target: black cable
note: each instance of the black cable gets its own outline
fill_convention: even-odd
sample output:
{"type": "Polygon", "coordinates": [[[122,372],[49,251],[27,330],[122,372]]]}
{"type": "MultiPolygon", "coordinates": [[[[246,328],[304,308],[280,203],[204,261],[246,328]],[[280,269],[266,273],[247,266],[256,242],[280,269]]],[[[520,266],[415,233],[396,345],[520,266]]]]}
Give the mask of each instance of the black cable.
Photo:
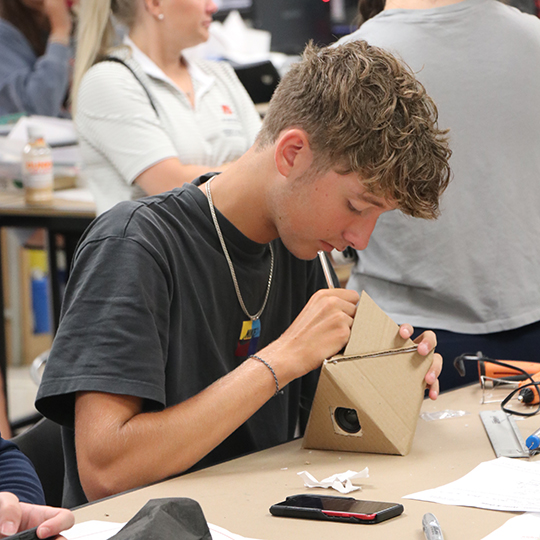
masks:
{"type": "Polygon", "coordinates": [[[476,355],[469,353],[465,353],[455,358],[453,363],[455,368],[462,377],[465,376],[465,366],[464,361],[484,361],[520,372],[531,382],[512,390],[501,403],[501,409],[508,414],[510,414],[527,417],[536,415],[540,410],[540,402],[534,411],[526,412],[521,412],[506,408],[507,403],[514,397],[516,393],[526,388],[534,386],[539,394],[540,397],[540,381],[536,382],[529,373],[519,367],[497,360],[486,357],[480,352],[477,352],[476,355]]]}

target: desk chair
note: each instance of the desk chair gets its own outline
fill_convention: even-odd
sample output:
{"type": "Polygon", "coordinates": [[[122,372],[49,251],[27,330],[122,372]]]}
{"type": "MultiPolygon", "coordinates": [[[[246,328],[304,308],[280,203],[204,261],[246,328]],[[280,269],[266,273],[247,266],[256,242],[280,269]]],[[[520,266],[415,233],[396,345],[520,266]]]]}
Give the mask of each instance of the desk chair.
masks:
{"type": "Polygon", "coordinates": [[[35,468],[44,490],[46,505],[62,507],[62,498],[64,474],[64,460],[60,426],[47,418],[43,418],[33,426],[21,434],[11,439],[30,460],[35,468]]]}

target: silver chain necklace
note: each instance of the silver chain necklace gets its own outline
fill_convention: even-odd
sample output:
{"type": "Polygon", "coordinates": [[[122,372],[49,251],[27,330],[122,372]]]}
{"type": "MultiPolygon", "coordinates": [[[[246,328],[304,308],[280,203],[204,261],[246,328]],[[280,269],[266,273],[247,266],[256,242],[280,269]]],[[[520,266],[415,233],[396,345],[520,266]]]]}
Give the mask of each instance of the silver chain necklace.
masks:
{"type": "Polygon", "coordinates": [[[242,297],[233,264],[228,251],[218,222],[212,198],[210,185],[215,176],[206,181],[206,192],[210,210],[215,228],[218,236],[226,259],[228,264],[238,300],[243,311],[250,320],[254,321],[259,319],[266,306],[271,286],[273,276],[274,260],[274,251],[271,243],[268,244],[270,249],[271,259],[270,270],[266,292],[262,307],[260,309],[255,315],[252,315],[248,312],[242,297]]]}

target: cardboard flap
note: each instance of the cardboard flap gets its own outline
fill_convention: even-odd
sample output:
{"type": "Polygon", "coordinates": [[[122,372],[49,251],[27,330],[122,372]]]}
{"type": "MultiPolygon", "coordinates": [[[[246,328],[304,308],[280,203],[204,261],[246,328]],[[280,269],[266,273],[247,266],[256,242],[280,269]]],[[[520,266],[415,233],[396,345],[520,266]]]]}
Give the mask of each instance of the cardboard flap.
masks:
{"type": "Polygon", "coordinates": [[[344,352],[344,356],[362,355],[372,353],[393,349],[397,349],[414,346],[414,343],[409,339],[404,339],[399,336],[399,327],[369,296],[365,291],[363,291],[357,309],[351,332],[350,338],[344,352]]]}

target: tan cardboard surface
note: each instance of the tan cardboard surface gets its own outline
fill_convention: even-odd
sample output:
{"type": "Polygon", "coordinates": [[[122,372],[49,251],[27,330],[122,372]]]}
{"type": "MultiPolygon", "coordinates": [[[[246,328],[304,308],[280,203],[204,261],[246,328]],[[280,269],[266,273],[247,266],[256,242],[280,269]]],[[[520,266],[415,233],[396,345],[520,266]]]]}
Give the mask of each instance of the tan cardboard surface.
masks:
{"type": "Polygon", "coordinates": [[[361,293],[361,297],[351,331],[351,335],[348,343],[345,349],[344,355],[360,355],[368,353],[375,353],[386,350],[412,346],[414,343],[409,339],[404,339],[399,336],[399,326],[381,309],[377,305],[365,291],[361,293]]]}
{"type": "Polygon", "coordinates": [[[373,301],[364,291],[361,297],[351,332],[351,337],[343,355],[329,360],[323,366],[304,441],[304,447],[331,450],[342,450],[406,455],[410,450],[425,389],[424,378],[432,362],[432,354],[423,357],[417,353],[413,341],[399,337],[399,328],[373,301]],[[346,432],[339,419],[338,408],[356,410],[361,430],[355,433],[346,432]]]}
{"type": "MultiPolygon", "coordinates": [[[[439,504],[401,498],[406,495],[455,481],[468,473],[481,462],[496,458],[479,416],[479,411],[499,409],[499,404],[480,405],[481,391],[478,385],[442,394],[437,401],[424,400],[421,411],[431,414],[442,411],[466,411],[464,416],[433,421],[419,420],[411,451],[407,456],[314,450],[303,449],[299,440],[173,479],[78,509],[75,513],[77,522],[93,519],[112,521],[128,521],[151,497],[190,497],[200,502],[208,521],[249,538],[272,540],[334,539],[339,540],[425,540],[421,524],[423,513],[434,512],[441,524],[445,540],[480,540],[513,517],[515,513],[439,504]],[[340,495],[336,491],[319,488],[311,489],[305,487],[297,473],[306,469],[318,480],[349,469],[359,471],[368,466],[370,476],[362,484],[362,490],[349,494],[358,499],[378,500],[402,503],[406,509],[403,515],[376,525],[363,525],[273,517],[269,512],[269,507],[291,495],[306,493],[325,495],[340,495]]],[[[524,439],[538,428],[538,415],[516,422],[524,439]]],[[[450,358],[444,369],[453,369],[450,358]]],[[[531,460],[540,464],[540,454],[531,460]]]]}

